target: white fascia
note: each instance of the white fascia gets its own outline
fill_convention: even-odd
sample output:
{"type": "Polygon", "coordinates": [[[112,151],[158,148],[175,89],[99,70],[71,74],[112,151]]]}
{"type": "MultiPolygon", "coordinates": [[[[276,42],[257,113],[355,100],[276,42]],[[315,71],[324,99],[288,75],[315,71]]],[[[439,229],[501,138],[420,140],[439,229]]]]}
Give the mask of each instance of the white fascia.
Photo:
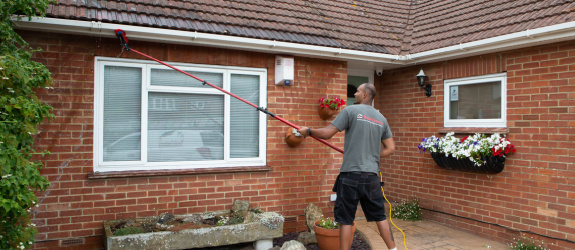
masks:
{"type": "Polygon", "coordinates": [[[474,55],[489,53],[521,48],[570,40],[575,39],[575,22],[568,22],[560,24],[530,30],[530,29],[523,31],[495,37],[456,45],[414,54],[408,56],[410,60],[414,60],[418,63],[426,63],[466,57],[474,55]]]}
{"type": "Polygon", "coordinates": [[[575,22],[569,22],[490,38],[408,55],[394,55],[345,49],[259,39],[185,31],[117,24],[52,18],[33,18],[30,22],[25,18],[17,23],[19,29],[98,36],[114,38],[115,34],[114,30],[121,29],[126,32],[129,40],[135,40],[221,47],[233,48],[279,54],[307,55],[307,56],[341,60],[363,61],[383,65],[385,69],[397,68],[409,65],[428,63],[466,57],[475,55],[495,52],[575,39],[575,22]]]}
{"type": "Polygon", "coordinates": [[[398,56],[386,54],[311,45],[250,38],[185,31],[117,24],[52,18],[33,18],[30,22],[25,17],[22,21],[18,21],[17,25],[19,29],[86,35],[114,38],[116,29],[121,29],[125,31],[129,40],[134,40],[147,41],[193,45],[201,45],[242,49],[258,51],[277,54],[285,53],[299,55],[303,55],[340,60],[356,60],[381,63],[402,65],[403,63],[397,60],[398,56]]]}

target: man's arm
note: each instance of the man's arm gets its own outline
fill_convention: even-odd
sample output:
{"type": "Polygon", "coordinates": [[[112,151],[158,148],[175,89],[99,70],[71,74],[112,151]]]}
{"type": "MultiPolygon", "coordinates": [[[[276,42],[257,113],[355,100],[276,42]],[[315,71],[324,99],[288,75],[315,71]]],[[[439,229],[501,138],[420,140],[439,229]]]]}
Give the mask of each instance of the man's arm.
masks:
{"type": "Polygon", "coordinates": [[[393,153],[395,149],[395,144],[392,136],[389,138],[381,141],[382,145],[380,153],[380,157],[385,157],[393,153]]]}
{"type": "Polygon", "coordinates": [[[317,138],[322,139],[329,139],[333,137],[339,131],[332,123],[328,126],[323,128],[316,129],[312,129],[307,127],[302,127],[297,131],[305,137],[309,136],[308,131],[309,128],[312,135],[317,138]]]}

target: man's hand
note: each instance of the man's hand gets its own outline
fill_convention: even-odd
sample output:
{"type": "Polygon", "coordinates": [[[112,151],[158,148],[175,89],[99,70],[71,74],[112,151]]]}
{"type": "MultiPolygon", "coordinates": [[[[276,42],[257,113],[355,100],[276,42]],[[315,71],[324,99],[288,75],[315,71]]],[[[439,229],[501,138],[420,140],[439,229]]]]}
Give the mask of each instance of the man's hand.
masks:
{"type": "Polygon", "coordinates": [[[298,129],[298,133],[299,133],[305,137],[309,136],[308,131],[309,128],[307,127],[300,127],[299,131],[298,129]]]}

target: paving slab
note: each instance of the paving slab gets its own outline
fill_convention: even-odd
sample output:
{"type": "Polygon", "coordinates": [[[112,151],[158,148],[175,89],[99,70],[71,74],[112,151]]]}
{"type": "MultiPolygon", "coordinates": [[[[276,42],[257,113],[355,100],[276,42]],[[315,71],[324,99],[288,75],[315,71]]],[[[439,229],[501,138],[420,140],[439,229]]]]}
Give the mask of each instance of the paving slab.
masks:
{"type": "MultiPolygon", "coordinates": [[[[393,219],[394,224],[402,229],[406,236],[406,243],[408,250],[484,250],[488,249],[493,250],[508,250],[510,247],[502,243],[484,238],[442,225],[436,222],[426,220],[414,222],[397,219],[393,219]]],[[[362,218],[356,218],[357,230],[364,234],[372,246],[372,250],[386,250],[388,249],[384,242],[379,235],[377,225],[373,222],[368,222],[362,218]]],[[[398,250],[405,250],[403,243],[403,236],[401,232],[392,225],[392,229],[396,244],[398,250]]]]}

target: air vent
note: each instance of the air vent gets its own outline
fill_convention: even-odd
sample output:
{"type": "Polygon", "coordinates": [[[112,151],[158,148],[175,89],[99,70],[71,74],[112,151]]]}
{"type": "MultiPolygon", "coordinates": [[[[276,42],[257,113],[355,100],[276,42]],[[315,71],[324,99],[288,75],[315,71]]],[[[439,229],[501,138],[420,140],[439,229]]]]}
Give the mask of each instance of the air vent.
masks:
{"type": "Polygon", "coordinates": [[[61,246],[63,247],[77,245],[85,243],[83,238],[69,238],[71,239],[67,239],[61,240],[60,245],[61,246]]]}
{"type": "Polygon", "coordinates": [[[286,217],[284,223],[298,222],[297,221],[297,217],[286,217]]]}

